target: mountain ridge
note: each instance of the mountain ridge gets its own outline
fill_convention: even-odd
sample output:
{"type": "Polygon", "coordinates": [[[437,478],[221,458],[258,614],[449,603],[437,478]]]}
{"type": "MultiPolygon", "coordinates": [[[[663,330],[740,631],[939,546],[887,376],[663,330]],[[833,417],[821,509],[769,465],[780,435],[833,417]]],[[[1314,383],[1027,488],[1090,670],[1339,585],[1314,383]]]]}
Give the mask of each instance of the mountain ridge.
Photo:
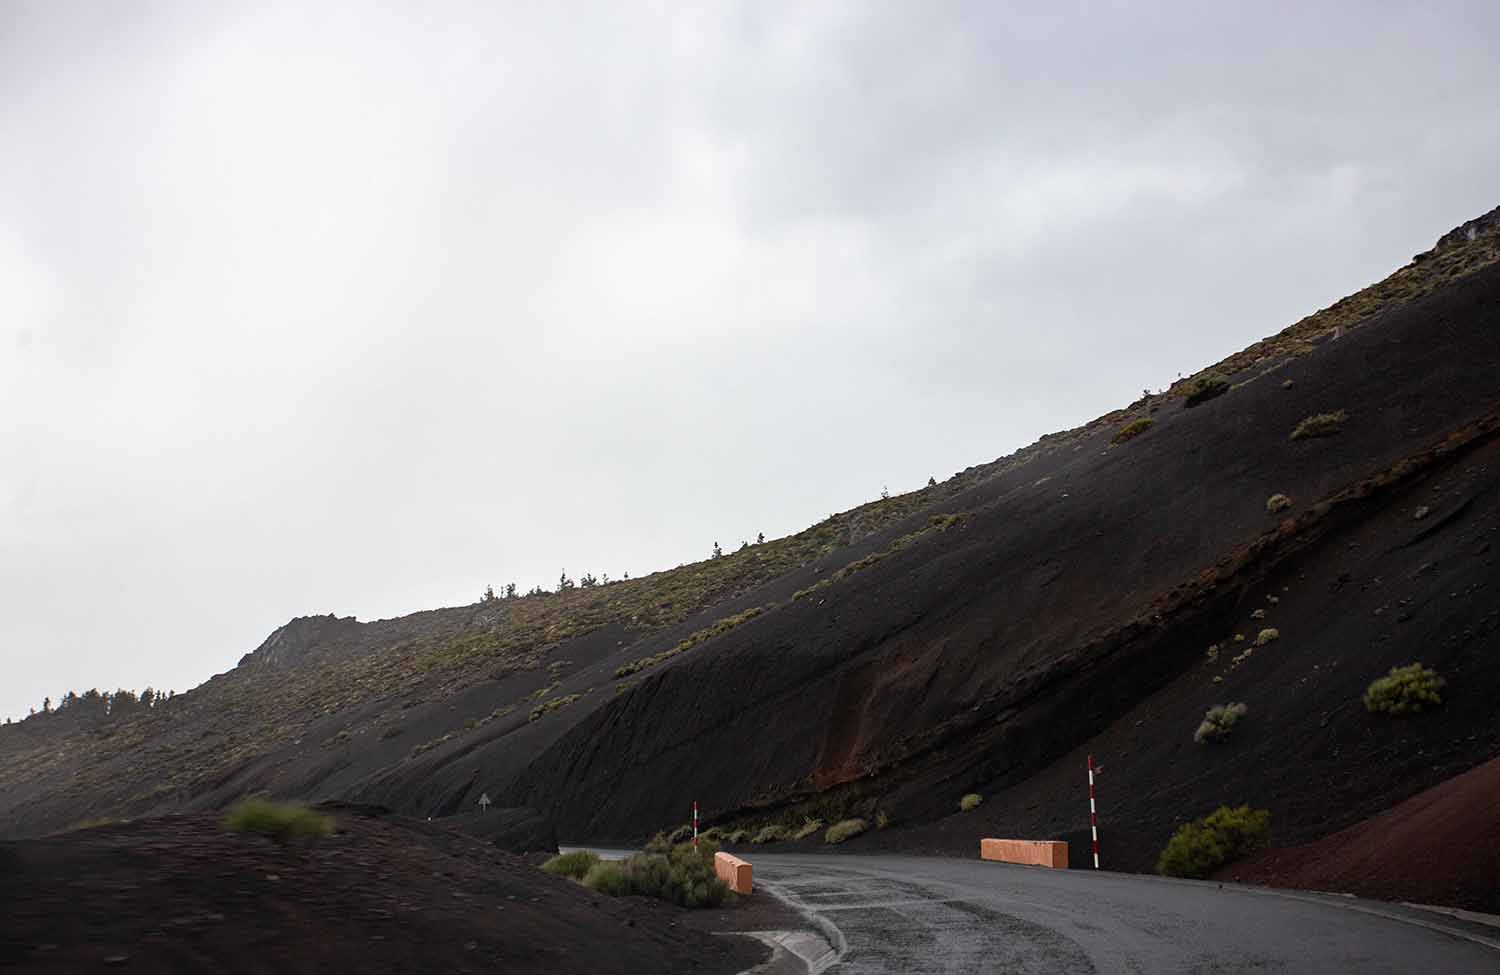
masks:
{"type": "MultiPolygon", "coordinates": [[[[1446,233],[1432,249],[1386,278],[1151,396],[918,491],[870,502],[787,537],[642,578],[436,610],[370,623],[328,615],[289,620],[230,671],[112,728],[73,728],[54,714],[0,729],[0,832],[24,836],[86,817],[215,808],[249,791],[378,802],[415,815],[453,815],[483,791],[550,812],[567,838],[631,840],[670,822],[690,790],[712,821],[752,823],[825,811],[894,816],[903,844],[959,849],[971,839],[946,811],[959,789],[1025,795],[1038,811],[984,824],[1067,834],[1069,824],[1049,771],[1091,735],[1106,734],[1145,699],[1202,696],[1193,668],[1251,587],[1289,561],[1329,559],[1328,539],[1386,519],[1399,500],[1473,451],[1487,456],[1495,394],[1473,375],[1500,362],[1493,329],[1500,282],[1500,208],[1446,233]],[[1343,433],[1303,443],[1287,439],[1297,422],[1314,413],[1348,411],[1343,433]],[[1263,510],[1272,493],[1292,494],[1294,507],[1281,518],[1263,510]],[[1083,717],[1054,728],[1071,707],[1083,717]]],[[[1144,805],[1122,823],[1159,847],[1162,810],[1144,805]]],[[[1284,811],[1290,838],[1316,839],[1335,819],[1284,811]]],[[[1487,510],[1481,500],[1428,526],[1466,533],[1487,510]]],[[[1442,773],[1492,757],[1479,745],[1454,750],[1442,773]]],[[[1369,800],[1391,804],[1433,777],[1426,772],[1369,800]]],[[[1487,584],[1493,560],[1463,569],[1463,585],[1487,584]]],[[[1316,652],[1300,647],[1285,655],[1314,665],[1316,652]]],[[[1299,610],[1298,628],[1317,628],[1312,610],[1299,610]]],[[[1233,683],[1250,668],[1244,664],[1217,676],[1233,683]]],[[[1189,758],[1174,754],[1157,776],[1189,758]]]]}

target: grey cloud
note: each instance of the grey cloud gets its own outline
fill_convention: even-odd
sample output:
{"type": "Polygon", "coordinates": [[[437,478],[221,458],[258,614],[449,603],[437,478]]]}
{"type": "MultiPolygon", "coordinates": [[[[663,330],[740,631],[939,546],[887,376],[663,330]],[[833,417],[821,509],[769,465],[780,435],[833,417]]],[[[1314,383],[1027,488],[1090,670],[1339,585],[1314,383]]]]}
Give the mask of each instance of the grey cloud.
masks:
{"type": "Polygon", "coordinates": [[[487,583],[551,584],[560,569],[640,573],[705,556],[710,544],[790,532],[890,488],[909,489],[1108,410],[1380,277],[1450,227],[1494,205],[1500,145],[1491,107],[1500,72],[1487,46],[1500,24],[1492,4],[1380,5],[1328,4],[847,5],[537,6],[449,3],[423,6],[10,3],[0,39],[0,416],[1,715],[85,685],[186,687],[227,666],[292,614],[333,611],[371,618],[473,599],[487,583]]]}

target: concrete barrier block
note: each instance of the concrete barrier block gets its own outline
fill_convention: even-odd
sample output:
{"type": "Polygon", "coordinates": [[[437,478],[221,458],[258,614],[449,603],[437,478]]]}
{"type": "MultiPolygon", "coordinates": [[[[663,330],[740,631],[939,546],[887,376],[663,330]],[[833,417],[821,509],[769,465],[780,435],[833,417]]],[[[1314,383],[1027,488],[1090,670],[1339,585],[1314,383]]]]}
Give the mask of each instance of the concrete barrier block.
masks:
{"type": "Polygon", "coordinates": [[[719,851],[715,856],[715,872],[736,894],[748,895],[753,891],[753,869],[750,863],[732,855],[719,851]]]}
{"type": "Polygon", "coordinates": [[[999,839],[986,838],[981,840],[981,859],[1027,865],[1036,865],[1066,870],[1068,864],[1068,846],[1067,842],[999,839]]]}

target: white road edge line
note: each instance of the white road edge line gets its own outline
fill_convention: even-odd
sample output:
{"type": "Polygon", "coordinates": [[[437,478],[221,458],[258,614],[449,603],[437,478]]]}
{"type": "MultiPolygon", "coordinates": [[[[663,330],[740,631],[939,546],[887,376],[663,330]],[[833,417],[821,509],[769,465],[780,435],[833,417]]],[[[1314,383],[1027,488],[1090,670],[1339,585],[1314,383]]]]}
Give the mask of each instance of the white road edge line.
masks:
{"type": "Polygon", "coordinates": [[[776,883],[762,881],[757,885],[798,912],[823,934],[831,950],[815,962],[808,962],[808,975],[818,975],[839,962],[849,950],[846,937],[832,920],[818,913],[789,890],[776,883]]]}

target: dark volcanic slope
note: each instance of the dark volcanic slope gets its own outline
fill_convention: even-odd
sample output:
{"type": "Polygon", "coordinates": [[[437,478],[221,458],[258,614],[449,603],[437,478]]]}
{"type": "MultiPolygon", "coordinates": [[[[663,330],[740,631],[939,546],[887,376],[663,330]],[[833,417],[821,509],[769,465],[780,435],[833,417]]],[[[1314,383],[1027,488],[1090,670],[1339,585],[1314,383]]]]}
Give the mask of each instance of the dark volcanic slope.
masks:
{"type": "MultiPolygon", "coordinates": [[[[1387,803],[1494,754],[1497,737],[1489,702],[1499,687],[1492,597],[1496,558],[1487,547],[1497,469],[1485,451],[1494,426],[1472,426],[1500,410],[1493,370],[1500,364],[1500,271],[1490,269],[1290,362],[1264,361],[1227,394],[1194,409],[1164,406],[1150,431],[1112,448],[1106,431],[1078,441],[1064,459],[997,477],[950,502],[968,518],[832,586],[766,614],[588,717],[506,790],[507,802],[553,807],[563,835],[627,839],[654,825],[676,822],[694,797],[716,814],[843,786],[855,812],[881,806],[907,822],[947,812],[965,790],[997,791],[1042,770],[1172,681],[1199,674],[1209,645],[1225,644],[1223,665],[1241,649],[1232,638],[1277,625],[1283,638],[1248,665],[1298,654],[1306,668],[1281,670],[1252,696],[1235,684],[1201,686],[1161,736],[1170,749],[1126,775],[1110,770],[1110,787],[1145,804],[1138,817],[1153,854],[1170,823],[1223,796],[1271,803],[1286,836],[1313,834],[1341,814],[1328,806],[1324,778],[1356,774],[1338,762],[1340,740],[1446,742],[1441,760],[1425,766],[1408,754],[1391,766],[1362,766],[1350,791],[1367,804],[1387,803]],[[1356,687],[1410,658],[1463,672],[1445,718],[1381,725],[1360,716],[1356,687]],[[1260,727],[1264,751],[1251,762],[1188,766],[1193,726],[1207,704],[1230,692],[1281,712],[1260,727]],[[1342,434],[1293,442],[1288,434],[1306,415],[1338,410],[1349,413],[1342,434]],[[1349,677],[1333,701],[1309,697],[1304,679],[1323,657],[1349,677]],[[1278,772],[1280,757],[1294,745],[1335,762],[1294,777],[1278,772]],[[1273,492],[1291,495],[1293,509],[1270,516],[1264,503],[1273,492]],[[1288,601],[1252,622],[1273,586],[1288,601]],[[1398,587],[1386,567],[1436,583],[1398,587]],[[1284,716],[1299,736],[1283,742],[1274,722],[1284,716]],[[1363,606],[1372,587],[1384,585],[1379,605],[1363,606]],[[1419,523],[1409,513],[1421,503],[1434,513],[1419,523]],[[1216,776],[1234,777],[1234,790],[1217,788],[1216,776]],[[1452,435],[1465,446],[1432,451],[1452,435]]],[[[1021,789],[1015,799],[1033,810],[1017,819],[1059,830],[1077,822],[1078,755],[1056,769],[1067,789],[1021,789]]]]}
{"type": "Polygon", "coordinates": [[[700,933],[674,923],[673,913],[641,900],[602,898],[447,828],[339,811],[340,834],[313,847],[281,846],[260,836],[225,834],[212,816],[174,817],[92,829],[41,840],[0,844],[0,967],[25,972],[119,971],[260,973],[533,972],[559,973],[736,972],[754,966],[768,953],[759,943],[700,933]]]}
{"type": "Polygon", "coordinates": [[[115,720],[78,708],[0,728],[0,835],[38,835],[87,817],[217,808],[247,792],[371,801],[424,817],[471,813],[480,795],[554,816],[562,838],[625,842],[681,821],[696,798],[712,820],[745,823],[884,812],[896,825],[852,845],[969,852],[982,833],[1082,836],[1081,767],[1088,750],[1102,758],[1111,866],[1146,870],[1175,823],[1229,800],[1270,807],[1279,843],[1306,842],[1353,823],[1497,754],[1496,598],[1497,413],[1500,409],[1500,226],[1491,215],[1464,226],[1405,268],[1218,363],[1233,387],[1197,407],[1184,405],[1193,380],[922,490],[863,505],[797,533],[643,578],[479,603],[369,624],[329,616],[293,620],[232,670],[169,702],[115,720]],[[1389,666],[1420,659],[1449,676],[1449,700],[1439,712],[1405,722],[1377,721],[1358,706],[1359,691],[1389,666]],[[1227,747],[1202,749],[1190,737],[1207,705],[1246,702],[1251,715],[1227,747]],[[1305,416],[1345,411],[1337,436],[1293,441],[1288,435],[1305,416]],[[957,817],[955,799],[972,790],[989,797],[981,811],[957,817]],[[1263,626],[1280,630],[1275,643],[1241,655],[1263,626]],[[1112,443],[1127,422],[1150,421],[1135,438],[1112,443]],[[1290,495],[1290,509],[1267,513],[1268,496],[1290,495]]]}
{"type": "Polygon", "coordinates": [[[1221,879],[1354,893],[1361,896],[1460,906],[1500,914],[1500,830],[1495,829],[1495,810],[1500,807],[1500,760],[1493,760],[1422,792],[1391,809],[1313,843],[1269,851],[1220,871],[1221,879]]]}

